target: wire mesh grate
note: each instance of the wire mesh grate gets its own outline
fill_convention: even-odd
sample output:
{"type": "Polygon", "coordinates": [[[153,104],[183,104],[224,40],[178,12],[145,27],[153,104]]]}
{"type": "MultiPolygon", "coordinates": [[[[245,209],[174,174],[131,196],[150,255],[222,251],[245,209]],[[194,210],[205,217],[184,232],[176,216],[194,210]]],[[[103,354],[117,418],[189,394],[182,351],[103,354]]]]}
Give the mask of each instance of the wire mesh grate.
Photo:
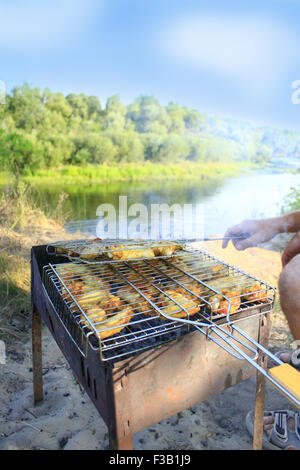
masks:
{"type": "Polygon", "coordinates": [[[99,263],[64,263],[45,266],[43,280],[46,291],[58,312],[73,330],[74,340],[86,354],[89,344],[95,348],[99,348],[101,359],[105,361],[116,360],[159,345],[184,335],[196,328],[191,324],[182,322],[192,320],[195,325],[205,329],[216,322],[234,322],[242,312],[244,316],[254,314],[259,306],[273,306],[275,291],[271,286],[217,259],[201,250],[183,249],[171,257],[99,263]]]}

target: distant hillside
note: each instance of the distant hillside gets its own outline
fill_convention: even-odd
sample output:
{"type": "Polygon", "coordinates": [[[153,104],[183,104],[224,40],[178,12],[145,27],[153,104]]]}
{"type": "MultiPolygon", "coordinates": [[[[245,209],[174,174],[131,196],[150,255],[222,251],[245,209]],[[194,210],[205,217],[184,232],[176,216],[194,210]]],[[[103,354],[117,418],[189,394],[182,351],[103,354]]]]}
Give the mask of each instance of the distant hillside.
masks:
{"type": "Polygon", "coordinates": [[[7,95],[5,104],[0,105],[0,170],[15,170],[16,165],[22,173],[33,173],[36,169],[56,167],[68,164],[93,164],[153,161],[163,163],[188,161],[203,162],[234,161],[251,161],[263,163],[273,156],[300,156],[300,133],[263,127],[255,127],[249,123],[230,119],[219,119],[171,102],[166,106],[162,106],[153,96],[140,96],[127,106],[123,105],[118,94],[109,98],[104,108],[97,97],[73,93],[66,96],[62,93],[54,93],[47,89],[31,88],[27,84],[13,89],[12,93],[7,95]]]}

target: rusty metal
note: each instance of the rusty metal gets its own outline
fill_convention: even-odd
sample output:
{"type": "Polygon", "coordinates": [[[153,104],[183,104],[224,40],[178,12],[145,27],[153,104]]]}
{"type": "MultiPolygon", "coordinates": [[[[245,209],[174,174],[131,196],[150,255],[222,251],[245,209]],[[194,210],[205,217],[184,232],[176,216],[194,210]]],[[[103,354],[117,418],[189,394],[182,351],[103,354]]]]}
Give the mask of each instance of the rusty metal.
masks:
{"type": "Polygon", "coordinates": [[[34,402],[34,405],[43,400],[43,391],[42,368],[42,349],[41,326],[41,317],[35,305],[33,305],[32,312],[32,352],[33,374],[34,402]]]}

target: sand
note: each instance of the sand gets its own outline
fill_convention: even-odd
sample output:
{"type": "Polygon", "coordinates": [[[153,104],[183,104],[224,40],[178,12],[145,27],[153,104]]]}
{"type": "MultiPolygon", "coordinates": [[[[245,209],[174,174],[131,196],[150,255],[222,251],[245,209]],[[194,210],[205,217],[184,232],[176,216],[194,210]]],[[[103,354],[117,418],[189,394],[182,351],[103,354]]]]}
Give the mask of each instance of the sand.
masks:
{"type": "MultiPolygon", "coordinates": [[[[43,328],[44,400],[38,406],[33,406],[30,327],[29,322],[22,329],[22,338],[7,343],[6,364],[0,364],[0,450],[27,449],[67,450],[86,449],[108,449],[108,436],[106,426],[88,396],[82,389],[46,327],[43,328]]],[[[215,450],[219,449],[242,450],[251,449],[252,443],[245,426],[245,417],[248,411],[253,408],[255,393],[255,378],[251,378],[200,404],[138,433],[134,437],[134,449],[148,449],[161,450],[178,449],[215,450]]],[[[269,282],[276,283],[280,267],[280,255],[257,248],[241,253],[231,249],[225,251],[220,248],[220,244],[215,243],[205,247],[216,255],[269,282]]],[[[281,349],[289,344],[290,338],[285,320],[281,312],[277,311],[273,316],[273,326],[270,347],[274,350],[281,349]]],[[[280,394],[268,385],[267,392],[266,409],[275,409],[294,408],[280,394]]]]}
{"type": "MultiPolygon", "coordinates": [[[[31,346],[28,342],[8,347],[6,364],[0,366],[0,394],[1,400],[0,423],[0,450],[25,449],[45,449],[49,450],[62,449],[68,450],[91,449],[108,449],[108,436],[105,424],[87,395],[82,389],[46,327],[44,327],[43,333],[44,399],[37,407],[33,405],[32,371],[30,350],[31,346]]],[[[255,394],[255,378],[251,378],[200,404],[138,433],[134,437],[134,448],[159,450],[178,449],[209,449],[213,450],[222,449],[244,450],[251,449],[252,443],[244,424],[246,414],[253,406],[255,394]]],[[[268,409],[291,407],[279,393],[268,386],[266,403],[268,409]]]]}

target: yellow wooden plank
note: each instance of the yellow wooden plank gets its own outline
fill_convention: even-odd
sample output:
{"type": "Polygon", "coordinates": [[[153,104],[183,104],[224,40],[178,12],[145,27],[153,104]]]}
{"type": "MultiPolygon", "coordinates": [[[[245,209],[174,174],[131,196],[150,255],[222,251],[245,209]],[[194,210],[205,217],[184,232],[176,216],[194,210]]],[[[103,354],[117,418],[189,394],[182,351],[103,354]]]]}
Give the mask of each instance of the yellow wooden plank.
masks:
{"type": "Polygon", "coordinates": [[[300,372],[293,367],[289,364],[286,363],[281,365],[271,368],[268,372],[271,377],[276,380],[297,399],[300,400],[300,372]]]}

